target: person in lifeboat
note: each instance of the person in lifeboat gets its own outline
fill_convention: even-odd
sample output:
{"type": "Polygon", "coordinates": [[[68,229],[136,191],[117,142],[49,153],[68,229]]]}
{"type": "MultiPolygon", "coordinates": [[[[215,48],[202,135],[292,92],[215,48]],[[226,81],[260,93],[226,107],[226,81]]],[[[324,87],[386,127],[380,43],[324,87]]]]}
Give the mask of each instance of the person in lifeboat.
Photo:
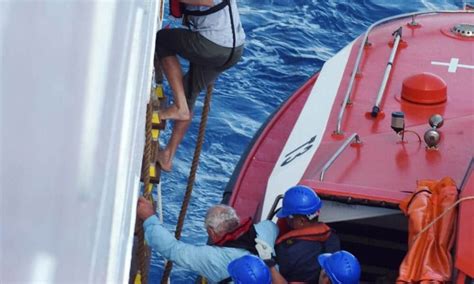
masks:
{"type": "Polygon", "coordinates": [[[320,274],[321,266],[315,259],[320,255],[324,253],[332,253],[340,250],[340,241],[334,230],[318,220],[319,213],[323,203],[314,190],[306,186],[298,185],[287,190],[284,196],[282,208],[276,213],[279,219],[278,223],[280,227],[280,235],[276,242],[275,250],[280,272],[288,282],[299,282],[316,283],[320,274]]]}
{"type": "MultiPolygon", "coordinates": [[[[332,254],[328,253],[322,254],[318,256],[317,261],[321,267],[321,271],[319,275],[319,284],[358,284],[361,276],[361,270],[359,262],[354,255],[347,251],[342,250],[332,254]]],[[[286,284],[288,283],[281,275],[275,267],[271,265],[269,266],[267,261],[253,255],[246,255],[231,262],[228,266],[228,271],[232,279],[235,284],[286,284]]],[[[307,282],[296,282],[302,284],[307,282]]]]}
{"type": "Polygon", "coordinates": [[[205,219],[204,224],[210,240],[209,245],[187,243],[179,240],[162,225],[158,218],[151,202],[141,196],[138,201],[137,212],[138,217],[144,221],[143,226],[145,233],[145,239],[147,243],[154,251],[183,268],[193,271],[205,277],[211,283],[218,283],[222,281],[230,281],[230,275],[227,268],[232,261],[243,256],[251,254],[266,258],[272,259],[274,254],[274,244],[278,234],[278,228],[272,221],[267,220],[254,224],[250,217],[241,220],[233,208],[222,204],[214,205],[208,209],[205,219]]]}

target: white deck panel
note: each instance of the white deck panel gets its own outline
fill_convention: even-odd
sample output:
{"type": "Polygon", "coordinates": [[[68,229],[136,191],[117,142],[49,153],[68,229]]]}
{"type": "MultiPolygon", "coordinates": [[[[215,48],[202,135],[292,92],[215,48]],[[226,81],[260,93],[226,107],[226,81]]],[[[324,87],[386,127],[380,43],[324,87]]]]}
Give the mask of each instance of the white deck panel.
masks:
{"type": "Polygon", "coordinates": [[[158,16],[161,12],[160,1],[148,0],[130,1],[2,0],[0,4],[0,169],[1,211],[0,283],[122,283],[128,281],[128,277],[141,163],[144,143],[145,110],[151,83],[154,42],[158,16]]]}
{"type": "Polygon", "coordinates": [[[281,194],[285,193],[287,189],[299,183],[314,154],[317,150],[322,140],[323,134],[326,128],[330,113],[340,85],[354,42],[352,42],[345,47],[324,64],[305,104],[282,150],[269,178],[265,194],[262,216],[267,216],[276,197],[281,194]],[[291,163],[285,164],[284,161],[289,159],[291,157],[291,163]]]}

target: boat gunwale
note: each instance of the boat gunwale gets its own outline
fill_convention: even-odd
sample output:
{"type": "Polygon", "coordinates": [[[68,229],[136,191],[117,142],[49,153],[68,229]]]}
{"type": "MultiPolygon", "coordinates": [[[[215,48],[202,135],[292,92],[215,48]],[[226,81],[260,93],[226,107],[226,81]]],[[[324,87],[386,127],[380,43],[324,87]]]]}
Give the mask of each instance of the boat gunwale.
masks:
{"type": "Polygon", "coordinates": [[[231,177],[223,193],[222,203],[231,205],[236,201],[236,197],[239,190],[242,179],[248,169],[251,162],[249,158],[254,156],[267,135],[280,117],[290,107],[294,101],[298,99],[300,94],[303,94],[303,90],[309,87],[312,87],[317,80],[321,70],[321,67],[309,77],[306,82],[288,96],[280,105],[265,121],[257,131],[248,145],[247,148],[242,155],[240,160],[235,168],[231,177]]]}

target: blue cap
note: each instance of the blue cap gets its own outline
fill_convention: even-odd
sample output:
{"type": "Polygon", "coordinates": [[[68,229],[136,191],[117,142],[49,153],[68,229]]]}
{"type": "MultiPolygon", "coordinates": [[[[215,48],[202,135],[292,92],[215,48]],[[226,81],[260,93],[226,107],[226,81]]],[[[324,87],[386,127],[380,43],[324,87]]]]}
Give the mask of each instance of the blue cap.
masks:
{"type": "Polygon", "coordinates": [[[282,208],[278,212],[276,217],[281,218],[287,217],[290,215],[310,215],[315,213],[321,209],[322,205],[322,201],[314,191],[310,188],[306,186],[300,185],[289,188],[284,195],[282,208]]]}
{"type": "Polygon", "coordinates": [[[227,268],[230,275],[234,283],[239,284],[271,284],[271,275],[269,269],[261,259],[253,255],[246,255],[234,260],[229,264],[227,268]]]}
{"type": "Polygon", "coordinates": [[[356,257],[347,251],[342,250],[332,254],[328,253],[319,255],[318,257],[318,261],[322,268],[323,268],[333,284],[355,284],[359,283],[361,272],[360,265],[356,257]]]}

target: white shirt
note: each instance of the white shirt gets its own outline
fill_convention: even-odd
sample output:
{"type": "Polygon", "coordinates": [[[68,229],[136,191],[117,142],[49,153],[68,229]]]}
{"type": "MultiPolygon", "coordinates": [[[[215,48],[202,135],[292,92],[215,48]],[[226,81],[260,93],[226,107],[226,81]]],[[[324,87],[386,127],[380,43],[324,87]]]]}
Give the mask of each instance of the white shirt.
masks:
{"type": "MultiPolygon", "coordinates": [[[[189,16],[189,20],[191,24],[191,30],[196,31],[211,41],[221,46],[231,48],[233,44],[232,28],[230,20],[229,6],[226,7],[216,12],[206,16],[189,16]]],[[[230,0],[230,4],[233,18],[236,39],[235,46],[239,46],[243,44],[245,40],[245,34],[241,24],[240,18],[236,2],[236,0],[230,0]]],[[[203,11],[209,9],[209,7],[186,5],[186,9],[191,11],[195,10],[199,10],[203,11]]],[[[222,2],[222,0],[214,0],[214,6],[222,2]]]]}

